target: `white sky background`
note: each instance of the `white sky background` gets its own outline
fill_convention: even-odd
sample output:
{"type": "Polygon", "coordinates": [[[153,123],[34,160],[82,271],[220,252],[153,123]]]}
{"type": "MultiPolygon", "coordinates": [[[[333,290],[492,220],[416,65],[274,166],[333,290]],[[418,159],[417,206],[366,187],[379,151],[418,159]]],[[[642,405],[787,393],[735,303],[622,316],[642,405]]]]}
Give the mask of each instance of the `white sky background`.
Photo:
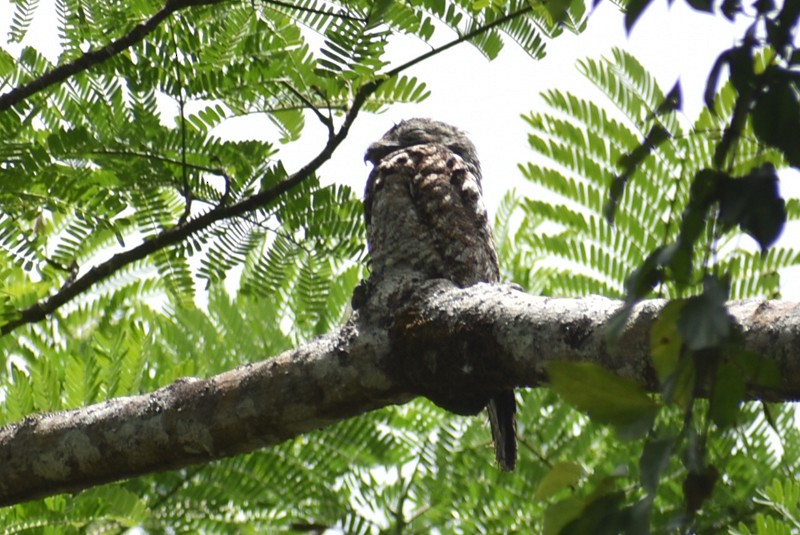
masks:
{"type": "MultiPolygon", "coordinates": [[[[320,172],[322,180],[349,184],[359,194],[363,189],[370,167],[362,162],[365,149],[395,123],[414,116],[430,117],[454,124],[467,131],[477,146],[484,173],[484,193],[489,210],[493,213],[506,190],[516,188],[527,194],[533,192],[517,168],[517,164],[535,158],[527,143],[527,125],[519,116],[545,106],[539,93],[552,88],[566,90],[605,105],[604,96],[576,70],[576,62],[587,57],[609,56],[614,46],[628,50],[653,74],[665,93],[680,79],[683,92],[683,111],[688,121],[694,121],[702,108],[702,97],[708,72],[719,53],[733,45],[743,35],[747,20],[732,24],[721,16],[696,12],[678,0],[669,9],[666,0],[654,0],[628,36],[625,32],[622,13],[607,0],[590,15],[586,31],[578,35],[567,32],[548,43],[544,60],[534,61],[510,41],[495,61],[489,62],[470,44],[462,44],[416,66],[406,73],[426,82],[432,95],[421,104],[397,105],[380,115],[360,114],[346,140],[320,172]]],[[[289,173],[303,165],[323,147],[326,136],[326,130],[309,113],[306,130],[301,141],[285,147],[280,154],[289,173]]],[[[37,47],[52,60],[57,59],[55,20],[51,2],[43,0],[24,44],[37,47]]],[[[266,118],[257,116],[234,121],[230,126],[220,128],[214,133],[232,139],[273,138],[276,131],[266,118]]],[[[390,57],[396,65],[429,50],[429,46],[413,38],[402,38],[390,44],[390,57]]],[[[800,269],[783,275],[784,298],[800,300],[800,284],[793,284],[794,279],[800,279],[800,269]]],[[[0,40],[5,41],[12,11],[7,0],[0,0],[0,40]]],[[[784,196],[800,196],[800,179],[781,184],[784,196]]],[[[456,36],[437,29],[437,44],[445,43],[456,36]]]]}

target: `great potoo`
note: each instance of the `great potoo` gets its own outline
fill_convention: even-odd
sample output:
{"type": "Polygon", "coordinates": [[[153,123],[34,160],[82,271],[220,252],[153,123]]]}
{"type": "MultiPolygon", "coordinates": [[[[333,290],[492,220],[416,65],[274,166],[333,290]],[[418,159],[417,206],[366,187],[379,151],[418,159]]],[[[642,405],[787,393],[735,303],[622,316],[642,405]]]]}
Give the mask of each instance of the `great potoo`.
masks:
{"type": "MultiPolygon", "coordinates": [[[[375,165],[367,181],[364,203],[369,251],[373,275],[378,280],[397,269],[412,272],[424,279],[445,278],[464,288],[480,282],[498,282],[499,267],[490,224],[482,198],[481,171],[475,147],[462,130],[438,121],[416,118],[398,123],[378,141],[369,146],[365,158],[375,165]]],[[[499,466],[505,470],[513,470],[516,456],[515,423],[515,402],[513,390],[492,393],[487,406],[496,456],[499,466]]]]}

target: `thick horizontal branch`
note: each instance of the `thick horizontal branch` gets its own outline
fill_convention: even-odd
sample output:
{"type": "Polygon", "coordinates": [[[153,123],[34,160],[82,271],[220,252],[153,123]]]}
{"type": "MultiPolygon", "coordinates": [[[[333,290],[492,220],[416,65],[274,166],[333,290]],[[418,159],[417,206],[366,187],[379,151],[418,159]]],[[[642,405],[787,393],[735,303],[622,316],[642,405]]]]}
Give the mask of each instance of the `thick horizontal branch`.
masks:
{"type": "MultiPolygon", "coordinates": [[[[0,504],[9,504],[66,491],[74,491],[121,478],[205,462],[258,449],[369,411],[424,395],[458,413],[478,412],[491,391],[512,386],[537,386],[547,379],[543,367],[548,360],[592,361],[651,388],[655,386],[649,358],[649,328],[664,302],[647,301],[636,309],[614,350],[605,343],[604,326],[621,302],[602,298],[556,299],[530,296],[505,286],[482,284],[462,291],[441,280],[415,284],[416,292],[408,299],[410,285],[378,289],[342,330],[265,361],[249,365],[206,379],[185,379],[150,394],[117,399],[72,411],[34,416],[0,430],[0,504]]],[[[743,301],[730,304],[730,312],[742,327],[748,348],[775,362],[785,381],[780,391],[768,393],[771,400],[800,398],[800,303],[743,301]]]]}
{"type": "MultiPolygon", "coordinates": [[[[551,360],[595,363],[619,376],[631,379],[651,392],[659,392],[659,384],[650,357],[650,330],[667,300],[647,300],[636,307],[619,339],[611,346],[606,336],[608,320],[623,305],[620,301],[597,296],[573,299],[534,297],[503,286],[480,285],[466,290],[447,292],[446,297],[426,292],[417,294],[419,301],[411,310],[425,311],[424,316],[395,321],[393,332],[403,330],[403,344],[417,352],[433,343],[439,333],[447,333],[435,347],[440,374],[433,369],[419,370],[421,359],[393,357],[393,362],[402,363],[414,384],[423,386],[422,394],[436,401],[436,396],[449,396],[443,385],[447,380],[454,381],[453,392],[470,386],[470,375],[454,376],[451,371],[465,366],[473,371],[473,387],[489,384],[493,386],[537,386],[546,381],[545,364],[551,360]],[[459,354],[459,346],[470,346],[467,354],[459,354]],[[483,354],[493,355],[493,359],[484,359],[483,354]]],[[[747,385],[746,398],[773,401],[792,401],[800,399],[800,303],[781,301],[744,300],[727,303],[728,311],[742,331],[746,349],[772,363],[783,381],[780,386],[747,385]]],[[[699,395],[707,394],[699,384],[699,395]]]]}
{"type": "Polygon", "coordinates": [[[74,491],[130,476],[180,467],[256,450],[386,405],[407,400],[380,369],[371,344],[381,341],[361,336],[350,328],[332,336],[324,337],[263,362],[245,366],[204,380],[186,378],[150,394],[115,399],[77,410],[29,417],[19,423],[0,429],[0,506],[66,491],[74,491]]]}

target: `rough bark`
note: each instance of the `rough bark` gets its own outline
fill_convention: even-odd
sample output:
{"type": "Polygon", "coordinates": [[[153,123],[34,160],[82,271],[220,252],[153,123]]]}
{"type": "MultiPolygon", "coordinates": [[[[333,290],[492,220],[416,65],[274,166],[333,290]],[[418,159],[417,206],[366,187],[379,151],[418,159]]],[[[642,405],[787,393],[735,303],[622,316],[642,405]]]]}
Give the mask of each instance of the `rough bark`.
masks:
{"type": "MultiPolygon", "coordinates": [[[[9,504],[66,491],[72,491],[131,476],[205,462],[262,448],[389,404],[400,404],[422,394],[455,413],[470,414],[479,411],[492,391],[509,387],[540,386],[546,379],[544,364],[551,360],[591,361],[654,390],[657,385],[648,355],[650,327],[664,301],[648,301],[637,307],[618,343],[612,349],[605,340],[604,326],[621,302],[603,298],[559,299],[529,296],[508,286],[482,284],[461,290],[444,281],[394,281],[370,291],[370,298],[341,330],[274,357],[206,379],[184,379],[152,393],[110,400],[104,403],[61,413],[37,415],[0,429],[0,504],[9,504]]],[[[774,362],[785,380],[781,389],[750,391],[750,396],[778,400],[800,399],[800,303],[744,301],[731,303],[729,310],[742,329],[747,347],[774,362]]]]}

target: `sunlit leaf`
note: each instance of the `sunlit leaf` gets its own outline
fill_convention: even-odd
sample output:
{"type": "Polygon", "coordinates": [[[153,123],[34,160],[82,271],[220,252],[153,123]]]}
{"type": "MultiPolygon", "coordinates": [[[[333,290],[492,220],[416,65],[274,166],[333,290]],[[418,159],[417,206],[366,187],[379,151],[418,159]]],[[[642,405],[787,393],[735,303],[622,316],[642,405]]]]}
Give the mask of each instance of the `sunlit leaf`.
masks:
{"type": "Polygon", "coordinates": [[[662,381],[675,372],[681,355],[682,342],[678,326],[678,322],[684,303],[683,301],[673,301],[663,308],[658,318],[651,329],[650,336],[650,345],[651,357],[659,379],[662,381]]]}

